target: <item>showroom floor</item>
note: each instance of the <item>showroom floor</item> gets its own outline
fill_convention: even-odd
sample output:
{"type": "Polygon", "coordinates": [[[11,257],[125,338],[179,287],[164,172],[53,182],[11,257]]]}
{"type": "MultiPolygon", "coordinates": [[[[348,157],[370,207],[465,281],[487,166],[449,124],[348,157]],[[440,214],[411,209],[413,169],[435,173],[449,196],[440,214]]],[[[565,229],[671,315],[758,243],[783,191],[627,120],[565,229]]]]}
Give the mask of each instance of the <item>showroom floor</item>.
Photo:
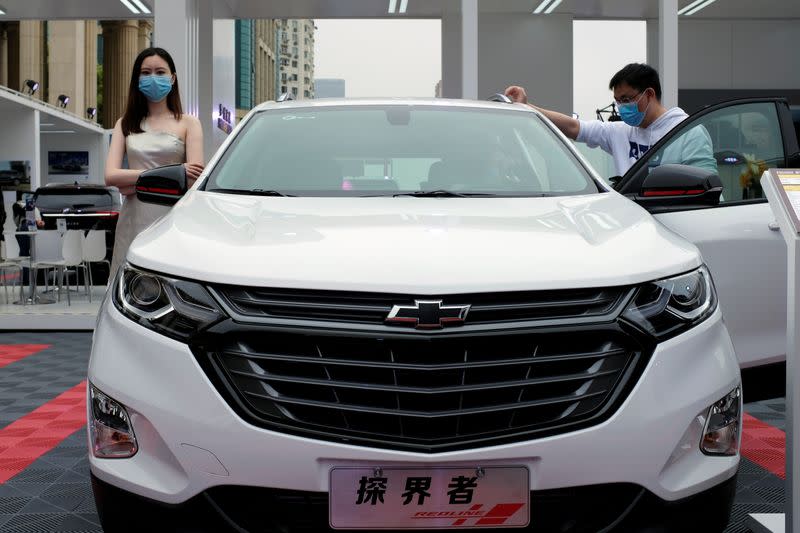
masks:
{"type": "Polygon", "coordinates": [[[93,328],[98,311],[106,291],[106,286],[93,286],[92,291],[92,299],[91,303],[81,287],[80,293],[73,287],[71,295],[71,303],[68,303],[64,295],[60,301],[54,303],[30,305],[17,305],[12,302],[19,300],[18,287],[9,287],[7,292],[0,288],[0,330],[4,331],[65,329],[72,330],[88,330],[93,328]]]}
{"type": "MultiPolygon", "coordinates": [[[[86,367],[91,344],[91,332],[23,332],[19,333],[0,333],[0,532],[16,533],[63,532],[101,532],[92,497],[86,452],[84,396],[86,367]]],[[[743,460],[739,475],[739,484],[729,532],[748,532],[745,519],[749,513],[781,512],[784,500],[783,486],[784,466],[784,400],[780,399],[748,404],[743,441],[743,460]]]]}

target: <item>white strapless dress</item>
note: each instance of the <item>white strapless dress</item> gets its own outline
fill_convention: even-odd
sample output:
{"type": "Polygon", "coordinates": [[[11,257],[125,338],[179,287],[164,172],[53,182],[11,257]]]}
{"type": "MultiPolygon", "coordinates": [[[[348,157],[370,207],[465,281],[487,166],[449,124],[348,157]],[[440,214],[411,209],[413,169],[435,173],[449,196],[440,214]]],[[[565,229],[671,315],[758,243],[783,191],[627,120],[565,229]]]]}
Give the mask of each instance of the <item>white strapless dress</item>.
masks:
{"type": "MultiPolygon", "coordinates": [[[[167,165],[185,163],[186,157],[185,142],[173,133],[160,131],[149,131],[145,120],[142,124],[143,133],[131,134],[126,137],[126,150],[129,168],[139,170],[146,170],[167,165]]],[[[170,207],[140,202],[134,193],[124,198],[117,225],[110,274],[112,280],[120,265],[124,262],[128,249],[137,235],[168,212],[170,207]]]]}

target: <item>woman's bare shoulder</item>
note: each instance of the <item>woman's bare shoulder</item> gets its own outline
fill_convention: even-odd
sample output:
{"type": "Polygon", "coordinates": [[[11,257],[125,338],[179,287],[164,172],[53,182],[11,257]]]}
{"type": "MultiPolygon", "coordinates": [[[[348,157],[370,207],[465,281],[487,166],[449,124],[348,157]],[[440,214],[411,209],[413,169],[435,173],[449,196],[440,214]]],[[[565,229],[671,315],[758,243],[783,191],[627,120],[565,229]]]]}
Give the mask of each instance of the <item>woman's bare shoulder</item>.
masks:
{"type": "Polygon", "coordinates": [[[192,127],[196,127],[200,126],[200,122],[198,118],[193,115],[183,114],[181,117],[181,125],[187,128],[192,127]]]}

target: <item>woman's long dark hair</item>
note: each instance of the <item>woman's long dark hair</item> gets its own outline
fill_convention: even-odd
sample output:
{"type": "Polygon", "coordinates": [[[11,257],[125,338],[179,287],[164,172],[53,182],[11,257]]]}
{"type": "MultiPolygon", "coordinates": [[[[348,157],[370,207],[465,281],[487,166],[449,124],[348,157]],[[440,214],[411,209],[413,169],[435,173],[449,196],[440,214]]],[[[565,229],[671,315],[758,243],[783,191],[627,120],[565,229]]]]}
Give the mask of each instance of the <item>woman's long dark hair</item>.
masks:
{"type": "MultiPolygon", "coordinates": [[[[164,59],[168,64],[171,74],[175,75],[176,71],[174,62],[170,54],[162,48],[152,47],[144,50],[138,55],[134,63],[131,75],[127,102],[125,112],[121,120],[121,127],[124,136],[134,133],[142,133],[141,123],[148,114],[148,101],[139,89],[139,81],[142,63],[148,57],[156,55],[164,59]]],[[[178,121],[183,114],[177,77],[177,75],[171,89],[166,98],[167,107],[178,121]]]]}

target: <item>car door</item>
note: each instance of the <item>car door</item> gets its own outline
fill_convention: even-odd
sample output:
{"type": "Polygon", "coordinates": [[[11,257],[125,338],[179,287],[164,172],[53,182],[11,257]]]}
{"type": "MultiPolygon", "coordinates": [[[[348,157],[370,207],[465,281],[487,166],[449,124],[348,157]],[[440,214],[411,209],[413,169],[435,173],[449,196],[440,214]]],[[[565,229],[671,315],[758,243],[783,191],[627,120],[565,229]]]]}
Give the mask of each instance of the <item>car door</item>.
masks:
{"type": "Polygon", "coordinates": [[[786,342],[786,302],[787,280],[786,247],[760,185],[760,177],[767,168],[799,166],[797,141],[788,104],[782,99],[745,99],[710,106],[689,117],[660,140],[615,186],[619,192],[633,198],[639,195],[644,179],[652,168],[668,163],[687,164],[707,168],[715,166],[724,187],[719,205],[702,208],[676,207],[649,208],[660,222],[697,245],[713,275],[724,317],[742,367],[751,367],[785,360],[786,342]],[[706,154],[704,162],[696,160],[697,152],[706,154]],[[709,142],[712,146],[699,150],[696,145],[709,142]]]}

